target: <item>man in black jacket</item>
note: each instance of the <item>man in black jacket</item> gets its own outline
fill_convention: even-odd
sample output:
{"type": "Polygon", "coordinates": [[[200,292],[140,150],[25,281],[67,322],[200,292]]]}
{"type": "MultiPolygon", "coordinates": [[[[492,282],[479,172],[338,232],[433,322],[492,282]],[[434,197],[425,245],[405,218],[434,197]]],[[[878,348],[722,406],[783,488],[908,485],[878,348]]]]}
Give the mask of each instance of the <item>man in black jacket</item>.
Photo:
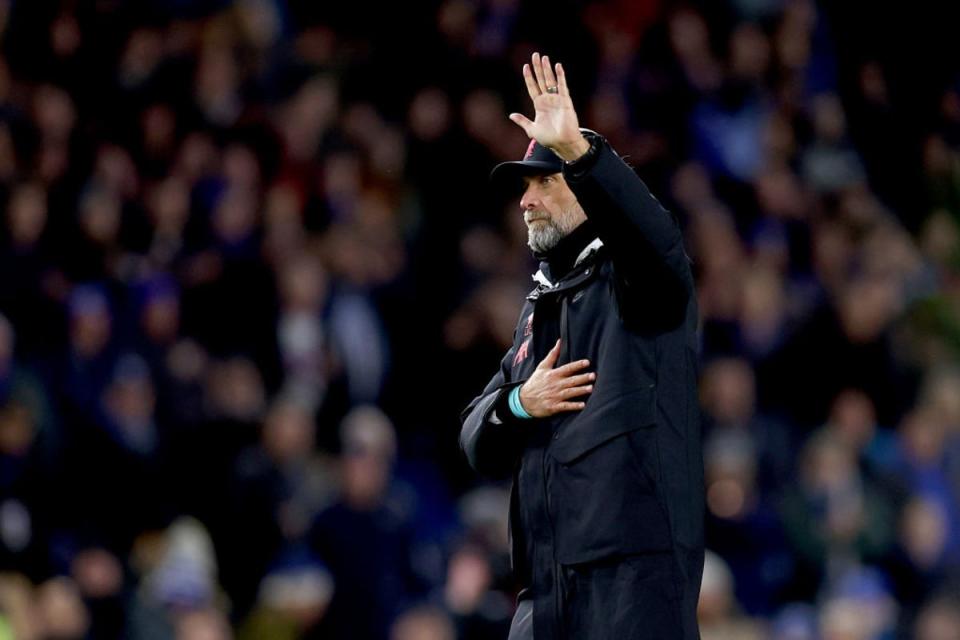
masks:
{"type": "Polygon", "coordinates": [[[514,569],[523,586],[508,640],[599,639],[697,639],[696,608],[703,563],[703,472],[696,387],[697,313],[692,276],[678,226],[634,173],[595,132],[580,129],[562,67],[535,53],[522,72],[536,112],[533,122],[519,113],[509,116],[532,140],[523,161],[499,164],[491,175],[495,181],[522,179],[526,186],[520,203],[528,228],[529,245],[543,262],[520,315],[513,345],[501,362],[500,370],[462,414],[461,444],[472,466],[481,473],[512,478],[511,525],[514,569]]]}

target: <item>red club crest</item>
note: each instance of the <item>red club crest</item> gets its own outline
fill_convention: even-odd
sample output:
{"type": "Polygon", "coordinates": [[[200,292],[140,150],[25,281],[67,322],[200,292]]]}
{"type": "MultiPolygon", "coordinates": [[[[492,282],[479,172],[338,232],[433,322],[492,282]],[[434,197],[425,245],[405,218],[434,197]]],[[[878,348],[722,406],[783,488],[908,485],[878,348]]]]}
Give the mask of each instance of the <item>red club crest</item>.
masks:
{"type": "Polygon", "coordinates": [[[531,158],[534,152],[536,141],[535,139],[531,139],[527,149],[524,156],[524,160],[527,160],[531,158]]]}
{"type": "Polygon", "coordinates": [[[513,363],[514,368],[529,356],[529,346],[533,337],[530,337],[525,340],[517,351],[513,363]]]}

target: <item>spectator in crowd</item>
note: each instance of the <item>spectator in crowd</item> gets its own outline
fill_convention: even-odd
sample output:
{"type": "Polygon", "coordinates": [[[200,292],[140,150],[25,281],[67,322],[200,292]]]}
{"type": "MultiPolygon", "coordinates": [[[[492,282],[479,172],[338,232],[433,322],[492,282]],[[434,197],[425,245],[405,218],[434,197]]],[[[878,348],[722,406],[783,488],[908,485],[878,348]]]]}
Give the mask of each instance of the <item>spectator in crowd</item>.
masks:
{"type": "Polygon", "coordinates": [[[245,535],[220,546],[226,570],[225,575],[238,615],[245,615],[255,599],[261,580],[274,561],[285,549],[303,541],[314,516],[332,500],[331,475],[326,462],[314,453],[315,427],[311,411],[294,399],[281,397],[271,406],[264,419],[259,443],[248,447],[238,455],[230,484],[230,503],[221,526],[226,530],[244,529],[245,535]]]}
{"type": "Polygon", "coordinates": [[[830,584],[839,568],[848,563],[879,561],[889,551],[894,533],[892,506],[884,501],[882,494],[861,474],[853,451],[827,433],[817,433],[808,441],[801,452],[798,484],[787,488],[781,504],[784,527],[798,563],[797,576],[791,584],[798,590],[794,596],[806,599],[815,596],[822,584],[830,584]]]}
{"type": "Polygon", "coordinates": [[[960,636],[960,615],[954,598],[948,597],[942,597],[931,602],[921,613],[914,628],[914,637],[918,640],[945,640],[960,636]]]}
{"type": "Polygon", "coordinates": [[[339,497],[318,515],[309,534],[309,543],[314,552],[329,566],[336,588],[328,611],[317,630],[322,637],[385,639],[392,623],[405,606],[423,596],[422,587],[412,565],[412,507],[391,481],[392,470],[397,452],[396,435],[392,423],[378,408],[362,406],[350,411],[341,424],[342,451],[339,462],[339,497]]]}
{"type": "Polygon", "coordinates": [[[183,628],[217,628],[216,620],[223,617],[217,606],[223,602],[219,590],[217,565],[211,538],[201,523],[189,518],[181,518],[171,524],[160,536],[159,540],[140,539],[142,563],[140,567],[139,586],[128,625],[130,636],[135,637],[155,637],[165,632],[183,637],[183,628]],[[147,551],[142,551],[145,546],[152,547],[147,551]]]}
{"type": "Polygon", "coordinates": [[[390,640],[452,640],[456,638],[454,626],[442,611],[425,607],[421,607],[404,613],[395,623],[391,629],[390,640]]]}
{"type": "Polygon", "coordinates": [[[468,543],[461,546],[451,554],[448,565],[446,582],[443,591],[443,603],[454,619],[457,629],[457,637],[466,640],[505,636],[509,633],[512,610],[510,602],[494,589],[494,573],[489,553],[484,547],[468,543]]]}

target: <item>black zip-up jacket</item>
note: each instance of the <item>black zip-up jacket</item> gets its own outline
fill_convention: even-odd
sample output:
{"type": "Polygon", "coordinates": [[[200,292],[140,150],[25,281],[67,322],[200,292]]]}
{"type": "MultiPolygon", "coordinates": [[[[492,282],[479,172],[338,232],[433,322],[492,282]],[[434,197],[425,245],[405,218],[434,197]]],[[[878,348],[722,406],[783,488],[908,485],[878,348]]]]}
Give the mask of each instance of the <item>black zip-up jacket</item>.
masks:
{"type": "Polygon", "coordinates": [[[697,639],[696,607],[703,562],[703,472],[697,392],[697,314],[692,275],[678,225],[628,165],[598,136],[589,136],[592,147],[585,157],[564,167],[563,175],[588,217],[588,222],[560,243],[568,255],[582,244],[587,249],[571,269],[548,275],[551,263],[543,266],[521,312],[513,343],[495,376],[462,413],[461,445],[471,465],[482,474],[514,478],[510,517],[514,570],[526,588],[520,598],[532,597],[536,640],[552,638],[697,639]],[[519,420],[511,415],[505,399],[510,390],[526,380],[559,337],[562,343],[558,365],[586,357],[597,376],[583,411],[560,413],[548,419],[519,420]]]}

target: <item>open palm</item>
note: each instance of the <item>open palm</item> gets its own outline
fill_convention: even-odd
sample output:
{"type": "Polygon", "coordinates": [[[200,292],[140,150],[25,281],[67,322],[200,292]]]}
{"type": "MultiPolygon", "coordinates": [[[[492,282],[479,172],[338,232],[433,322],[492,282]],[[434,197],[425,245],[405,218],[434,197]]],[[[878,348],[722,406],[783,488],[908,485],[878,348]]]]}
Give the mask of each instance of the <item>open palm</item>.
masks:
{"type": "Polygon", "coordinates": [[[580,132],[578,118],[571,99],[564,70],[561,64],[551,65],[548,55],[541,57],[536,51],[532,56],[532,64],[525,64],[523,68],[523,76],[535,110],[535,116],[533,121],[519,113],[511,113],[509,118],[524,130],[529,137],[535,139],[540,145],[551,149],[566,159],[573,159],[582,153],[585,142],[580,132]]]}

